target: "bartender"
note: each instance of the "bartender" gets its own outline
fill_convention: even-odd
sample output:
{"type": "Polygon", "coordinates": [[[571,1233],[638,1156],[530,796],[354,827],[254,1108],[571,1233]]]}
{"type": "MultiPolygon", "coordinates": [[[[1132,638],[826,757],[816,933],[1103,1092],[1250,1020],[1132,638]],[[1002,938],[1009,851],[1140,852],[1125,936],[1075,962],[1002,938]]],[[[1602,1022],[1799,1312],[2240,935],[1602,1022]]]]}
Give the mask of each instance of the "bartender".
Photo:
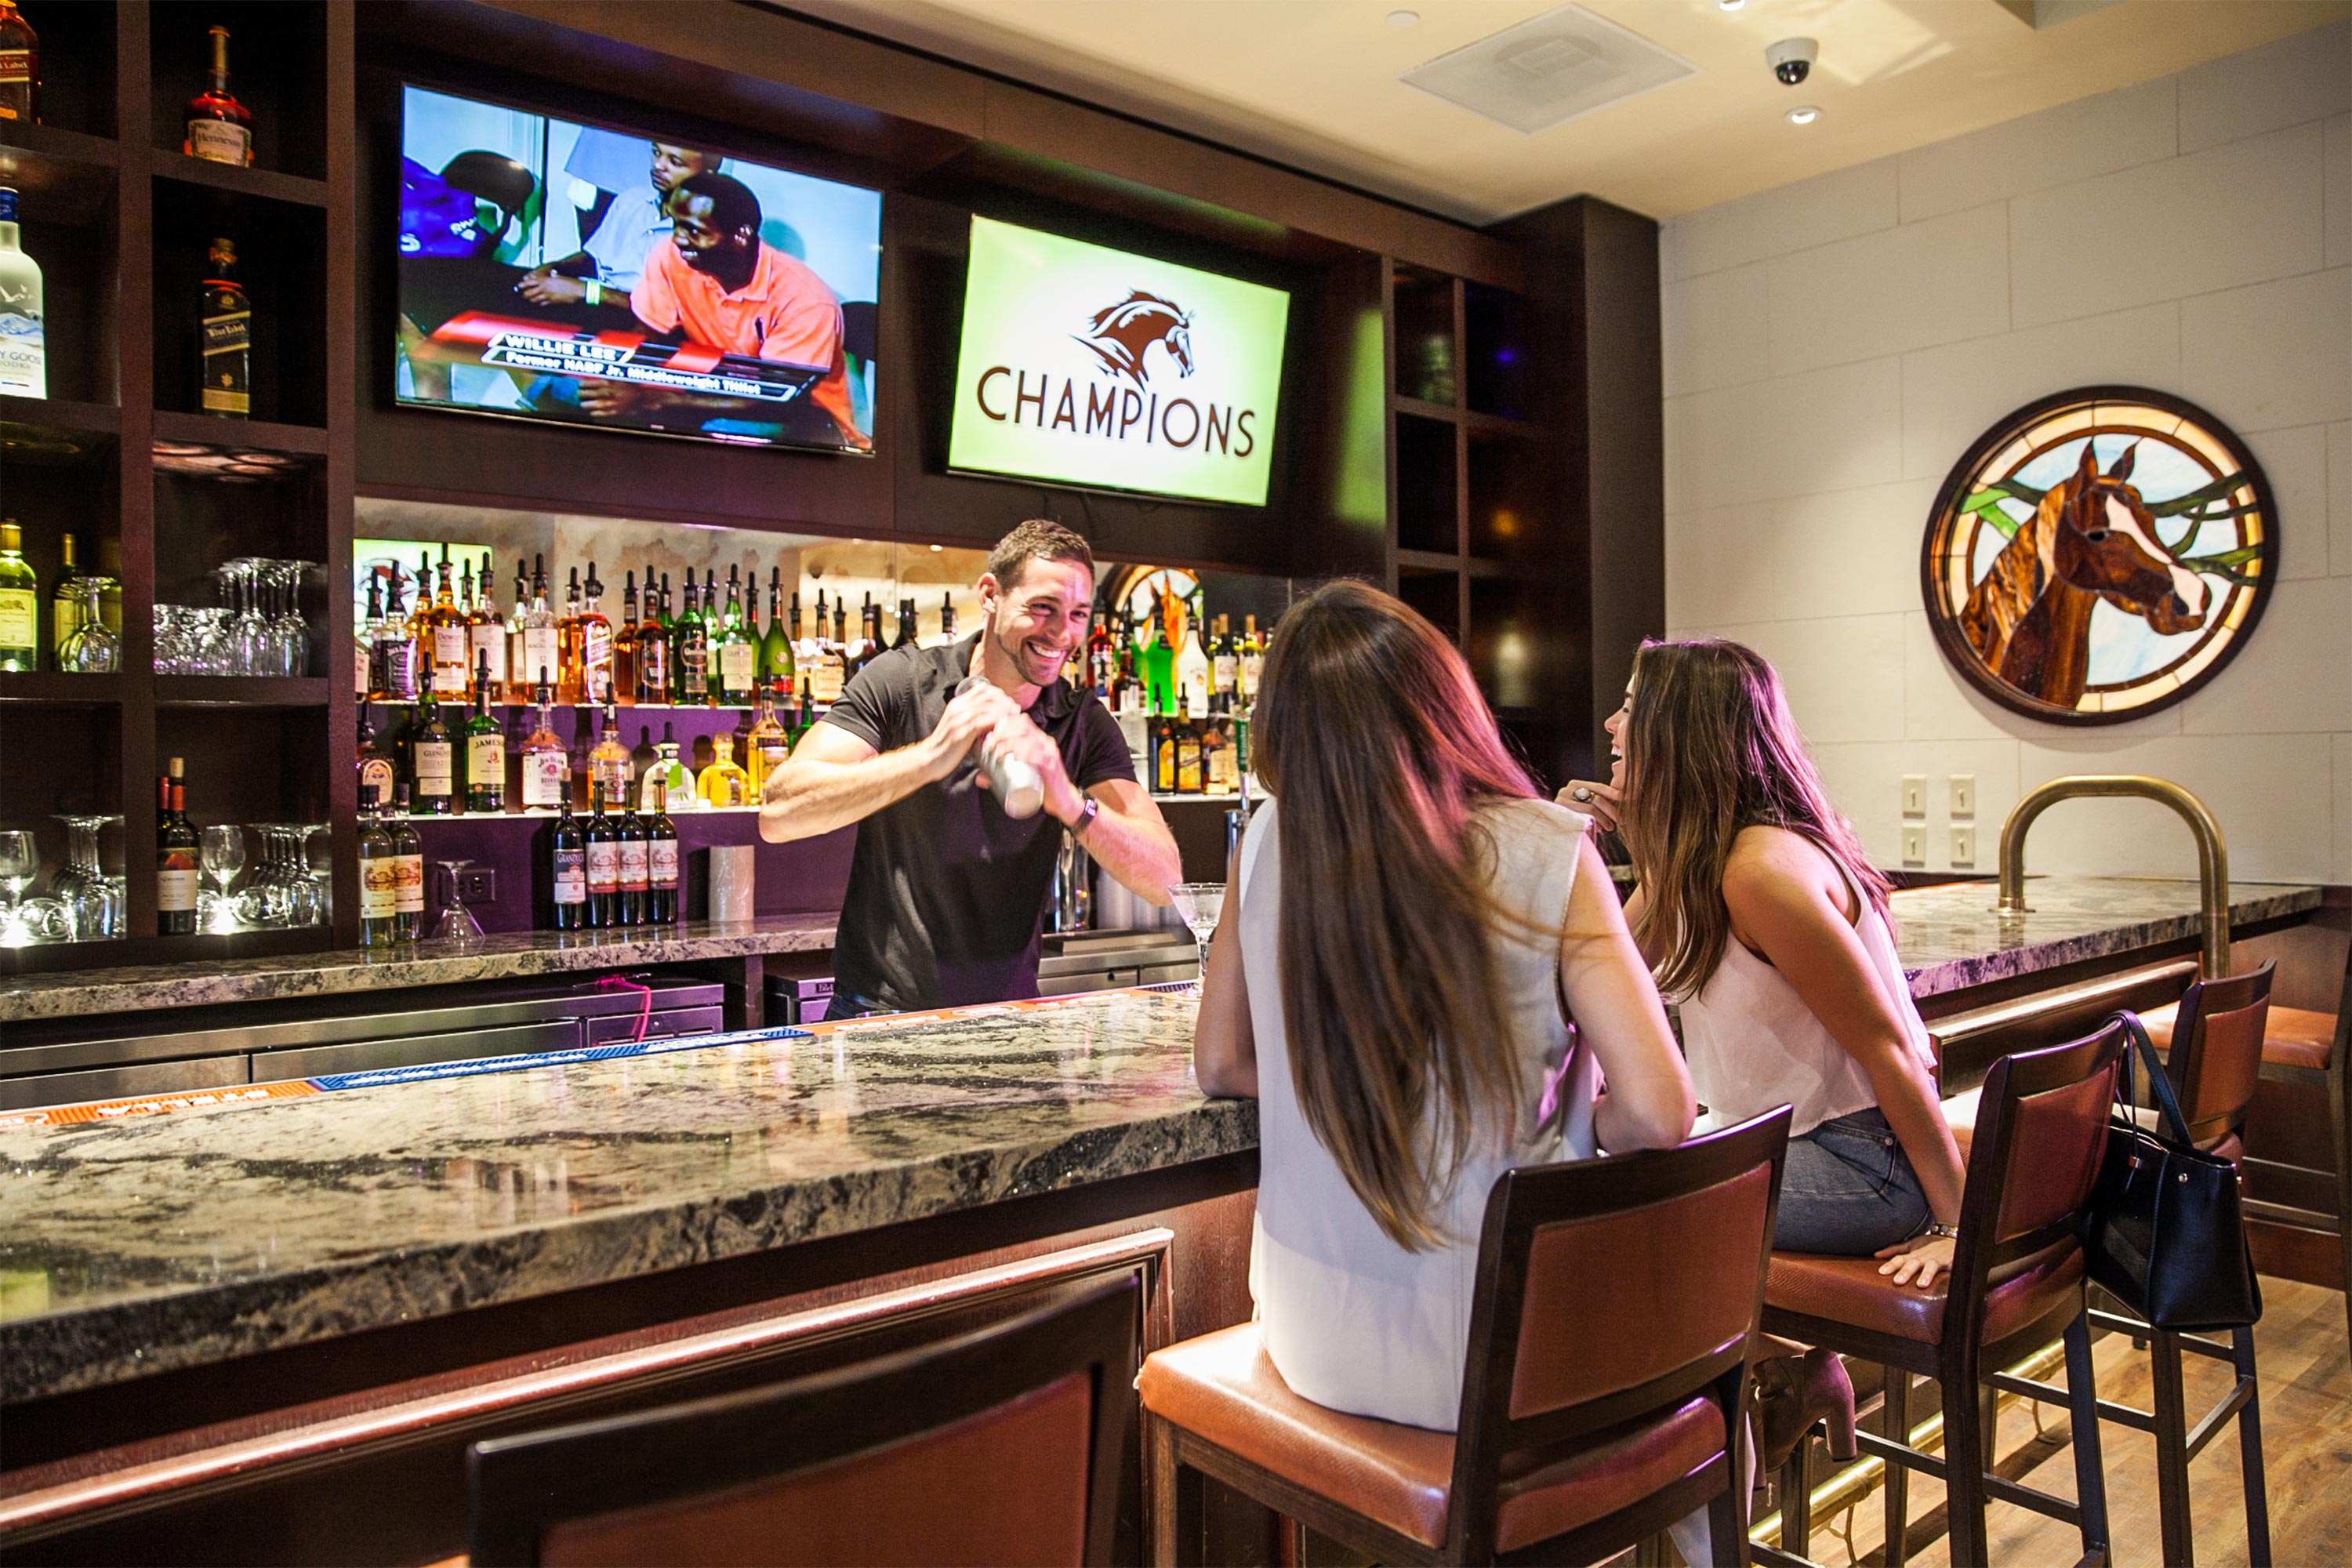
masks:
{"type": "Polygon", "coordinates": [[[769,843],[814,837],[856,822],[859,831],[836,942],[835,997],[828,1018],[1034,996],[1042,920],[1065,831],[1119,883],[1156,905],[1181,873],[1174,837],[1136,775],[1122,733],[1104,706],[1061,679],[1066,662],[1085,645],[1094,601],[1094,559],[1083,537],[1050,521],[1023,522],[994,547],[979,582],[982,629],[952,646],[897,647],[869,661],[764,784],[760,832],[769,843]],[[1016,819],[993,797],[977,756],[1027,763],[1043,783],[1043,810],[1016,819]]]}

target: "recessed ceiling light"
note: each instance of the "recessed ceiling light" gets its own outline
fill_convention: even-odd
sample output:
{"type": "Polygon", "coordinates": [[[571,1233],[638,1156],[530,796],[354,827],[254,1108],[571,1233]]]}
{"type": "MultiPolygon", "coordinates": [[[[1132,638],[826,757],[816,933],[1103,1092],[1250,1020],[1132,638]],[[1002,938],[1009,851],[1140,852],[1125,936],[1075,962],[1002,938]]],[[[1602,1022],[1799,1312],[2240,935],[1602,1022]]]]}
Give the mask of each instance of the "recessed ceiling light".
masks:
{"type": "Polygon", "coordinates": [[[1419,14],[1413,10],[1401,9],[1388,13],[1386,19],[1389,25],[1397,28],[1409,28],[1416,25],[1420,19],[1419,14]]]}
{"type": "Polygon", "coordinates": [[[1717,0],[1718,8],[1725,12],[1735,12],[1743,8],[1748,0],[1717,0]]]}
{"type": "Polygon", "coordinates": [[[1816,121],[1821,116],[1822,111],[1816,107],[1804,106],[1789,110],[1785,118],[1792,124],[1800,126],[1809,125],[1816,121]]]}

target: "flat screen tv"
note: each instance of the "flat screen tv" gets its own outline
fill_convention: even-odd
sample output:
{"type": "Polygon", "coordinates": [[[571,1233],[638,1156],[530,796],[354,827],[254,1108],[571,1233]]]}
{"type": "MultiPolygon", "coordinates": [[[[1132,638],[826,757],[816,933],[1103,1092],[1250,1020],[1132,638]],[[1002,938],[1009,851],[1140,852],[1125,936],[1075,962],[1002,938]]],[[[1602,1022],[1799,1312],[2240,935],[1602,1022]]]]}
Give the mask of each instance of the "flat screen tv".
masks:
{"type": "Polygon", "coordinates": [[[1277,289],[974,216],[950,428],[949,468],[961,471],[1248,506],[1265,504],[1290,296],[1277,289]]]}
{"type": "Polygon", "coordinates": [[[404,405],[727,442],[871,453],[880,243],[880,193],[745,161],[719,149],[590,125],[410,85],[404,88],[395,396],[404,405]]]}

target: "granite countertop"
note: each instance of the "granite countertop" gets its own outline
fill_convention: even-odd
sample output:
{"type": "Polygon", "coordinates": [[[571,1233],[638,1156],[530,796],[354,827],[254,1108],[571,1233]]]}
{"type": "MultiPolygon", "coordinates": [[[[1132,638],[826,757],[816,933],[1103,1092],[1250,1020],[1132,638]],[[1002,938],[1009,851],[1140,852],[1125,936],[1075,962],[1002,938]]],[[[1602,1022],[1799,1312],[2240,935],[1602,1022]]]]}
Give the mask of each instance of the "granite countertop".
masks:
{"type": "MultiPolygon", "coordinates": [[[[1898,951],[1916,997],[1925,997],[2199,936],[2202,927],[2199,884],[2181,879],[2055,876],[2027,879],[2025,900],[2032,911],[2020,917],[1996,914],[1997,886],[1991,881],[1957,883],[1895,892],[1892,900],[1898,951]]],[[[2317,886],[2239,882],[2230,888],[2232,928],[2316,909],[2323,898],[2317,886]]]]}
{"type": "Polygon", "coordinates": [[[1196,1002],[1189,993],[1128,991],[901,1024],[842,1026],[838,1033],[0,1132],[0,1402],[8,1404],[429,1316],[617,1279],[1255,1148],[1255,1103],[1204,1099],[1189,1062],[1196,1002]]]}
{"type": "Polygon", "coordinates": [[[794,914],[734,923],[692,921],[667,928],[566,932],[545,931],[490,935],[478,945],[457,950],[435,941],[395,949],[358,949],[271,957],[125,967],[20,977],[0,984],[0,1022],[373,991],[637,965],[829,949],[834,945],[836,918],[829,914],[794,914]]]}

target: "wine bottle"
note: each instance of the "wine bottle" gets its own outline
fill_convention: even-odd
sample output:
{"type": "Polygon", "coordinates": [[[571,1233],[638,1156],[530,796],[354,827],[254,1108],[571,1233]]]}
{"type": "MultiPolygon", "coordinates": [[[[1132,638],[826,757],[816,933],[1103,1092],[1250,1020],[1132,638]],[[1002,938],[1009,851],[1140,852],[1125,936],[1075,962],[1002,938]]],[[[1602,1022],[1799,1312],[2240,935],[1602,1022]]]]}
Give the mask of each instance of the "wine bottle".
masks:
{"type": "Polygon", "coordinates": [[[185,816],[184,760],[176,756],[169,759],[167,773],[161,781],[157,833],[157,905],[160,935],[193,934],[197,930],[200,865],[200,837],[185,816]]]}
{"type": "MultiPolygon", "coordinates": [[[[0,394],[37,398],[47,397],[43,277],[39,265],[20,248],[17,190],[0,185],[0,394]]],[[[6,55],[4,26],[0,26],[0,73],[5,73],[6,55]]],[[[5,94],[5,76],[0,76],[0,97],[5,94]]]]}
{"type": "Polygon", "coordinates": [[[38,581],[37,573],[23,557],[21,529],[14,521],[0,521],[0,671],[30,672],[39,668],[37,626],[38,581]]]}
{"type": "Polygon", "coordinates": [[[235,276],[236,258],[233,241],[216,237],[207,249],[207,275],[203,280],[200,300],[200,412],[218,417],[246,418],[250,413],[251,333],[252,310],[249,295],[235,276]]]}
{"type": "Polygon", "coordinates": [[[211,57],[208,87],[187,101],[183,153],[205,160],[241,166],[252,164],[253,115],[230,91],[227,56],[228,31],[224,26],[210,26],[211,57]]]}
{"type": "Polygon", "coordinates": [[[360,919],[359,941],[362,947],[391,946],[397,939],[398,865],[394,857],[392,837],[383,819],[385,806],[373,783],[362,783],[359,798],[358,848],[360,919]]]}
{"type": "Polygon", "coordinates": [[[662,799],[656,797],[647,802],[650,813],[646,824],[647,868],[646,921],[656,924],[675,924],[678,921],[680,854],[677,833],[662,799]]]}
{"type": "Polygon", "coordinates": [[[637,816],[633,803],[625,791],[622,799],[622,810],[615,827],[619,865],[619,879],[614,924],[631,928],[645,922],[649,882],[648,839],[645,825],[637,816]]]}
{"type": "Polygon", "coordinates": [[[591,928],[603,929],[615,924],[620,878],[620,853],[616,825],[606,816],[603,779],[592,778],[590,789],[591,813],[583,835],[587,884],[587,922],[591,928]]]}
{"type": "Polygon", "coordinates": [[[788,693],[796,682],[793,642],[799,618],[797,594],[793,596],[791,631],[782,613],[781,568],[772,568],[769,594],[769,621],[760,647],[760,676],[763,682],[781,682],[788,693]]]}
{"type": "Polygon", "coordinates": [[[421,840],[410,818],[412,814],[408,784],[403,783],[394,786],[393,815],[386,823],[398,874],[395,941],[410,944],[422,939],[424,922],[425,879],[421,840]]]}
{"type": "Polygon", "coordinates": [[[584,837],[578,819],[572,816],[568,796],[562,801],[558,817],[549,825],[544,840],[546,846],[542,861],[548,895],[543,916],[550,929],[571,931],[586,928],[588,903],[584,837]]]}

